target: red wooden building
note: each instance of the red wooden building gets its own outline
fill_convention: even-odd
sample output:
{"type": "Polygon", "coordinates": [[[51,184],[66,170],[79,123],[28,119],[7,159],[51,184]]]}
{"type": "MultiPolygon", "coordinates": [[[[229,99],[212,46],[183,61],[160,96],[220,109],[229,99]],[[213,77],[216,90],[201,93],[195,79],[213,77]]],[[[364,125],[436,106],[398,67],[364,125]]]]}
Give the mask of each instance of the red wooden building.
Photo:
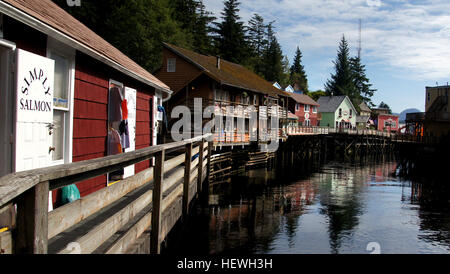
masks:
{"type": "Polygon", "coordinates": [[[319,117],[318,110],[319,104],[307,95],[298,93],[290,93],[289,104],[289,111],[296,115],[299,119],[300,125],[305,126],[319,126],[319,117]]]}
{"type": "MultiPolygon", "coordinates": [[[[143,148],[156,144],[157,106],[171,95],[170,88],[49,0],[1,0],[0,5],[0,53],[1,59],[0,66],[1,88],[0,101],[3,105],[0,114],[0,149],[2,153],[0,161],[0,176],[14,172],[92,159],[143,148]]],[[[128,168],[108,179],[103,176],[77,184],[82,197],[107,186],[107,181],[130,176],[149,167],[151,163],[147,161],[128,168]]],[[[53,193],[54,202],[57,194],[53,193]]]]}
{"type": "Polygon", "coordinates": [[[399,116],[395,115],[381,114],[383,115],[379,115],[377,119],[377,128],[379,131],[396,132],[399,130],[399,116]]]}

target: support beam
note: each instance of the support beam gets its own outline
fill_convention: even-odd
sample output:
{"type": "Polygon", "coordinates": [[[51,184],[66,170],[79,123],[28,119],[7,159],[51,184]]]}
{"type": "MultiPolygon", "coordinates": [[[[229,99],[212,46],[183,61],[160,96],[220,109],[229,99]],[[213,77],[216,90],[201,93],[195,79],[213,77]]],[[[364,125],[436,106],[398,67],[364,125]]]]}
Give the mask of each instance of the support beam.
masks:
{"type": "MultiPolygon", "coordinates": [[[[191,179],[192,149],[192,144],[188,144],[185,148],[185,168],[183,198],[183,219],[186,219],[188,215],[189,205],[189,187],[191,179]]],[[[201,162],[199,162],[199,167],[201,167],[201,162]]]]}

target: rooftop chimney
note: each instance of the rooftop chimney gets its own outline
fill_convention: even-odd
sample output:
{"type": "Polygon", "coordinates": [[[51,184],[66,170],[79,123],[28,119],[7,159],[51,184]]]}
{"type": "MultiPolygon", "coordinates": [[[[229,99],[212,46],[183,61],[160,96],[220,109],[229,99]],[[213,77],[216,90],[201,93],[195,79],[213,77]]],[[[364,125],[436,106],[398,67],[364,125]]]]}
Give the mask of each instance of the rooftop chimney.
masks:
{"type": "Polygon", "coordinates": [[[220,66],[221,60],[220,56],[217,56],[217,67],[220,71],[220,66]]]}

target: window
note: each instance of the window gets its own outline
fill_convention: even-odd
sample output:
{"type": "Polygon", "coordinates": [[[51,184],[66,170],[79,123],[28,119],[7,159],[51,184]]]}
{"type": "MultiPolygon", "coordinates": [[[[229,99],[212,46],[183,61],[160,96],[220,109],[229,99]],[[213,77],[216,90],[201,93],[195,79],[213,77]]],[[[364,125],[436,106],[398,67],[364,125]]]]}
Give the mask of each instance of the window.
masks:
{"type": "Polygon", "coordinates": [[[300,104],[296,103],[296,109],[295,107],[296,111],[298,111],[300,110],[300,104]]]}
{"type": "Polygon", "coordinates": [[[428,103],[431,99],[431,95],[429,91],[427,94],[427,97],[428,103]]]}
{"type": "Polygon", "coordinates": [[[257,95],[253,95],[253,105],[257,105],[257,95]]]}
{"type": "Polygon", "coordinates": [[[339,117],[342,117],[342,109],[340,107],[339,112],[339,117]]]}
{"type": "Polygon", "coordinates": [[[350,118],[352,118],[353,114],[353,112],[351,108],[350,110],[350,118]]]}
{"type": "Polygon", "coordinates": [[[226,91],[220,90],[216,90],[215,95],[215,100],[218,101],[228,101],[228,92],[226,91]]]}
{"type": "Polygon", "coordinates": [[[311,121],[309,120],[305,120],[305,126],[311,126],[311,121]]]}
{"type": "Polygon", "coordinates": [[[313,106],[313,113],[317,113],[317,106],[313,106]]]}
{"type": "Polygon", "coordinates": [[[48,45],[47,57],[55,61],[53,104],[54,109],[53,113],[52,146],[54,150],[52,153],[52,159],[55,165],[57,164],[70,163],[72,160],[72,137],[73,103],[74,70],[75,64],[75,54],[73,50],[67,48],[63,45],[49,38],[48,45]]]}
{"type": "Polygon", "coordinates": [[[304,105],[304,110],[305,112],[309,112],[310,110],[310,106],[308,105],[304,105]]]}
{"type": "Polygon", "coordinates": [[[167,61],[167,72],[176,72],[176,58],[168,58],[167,61]]]}

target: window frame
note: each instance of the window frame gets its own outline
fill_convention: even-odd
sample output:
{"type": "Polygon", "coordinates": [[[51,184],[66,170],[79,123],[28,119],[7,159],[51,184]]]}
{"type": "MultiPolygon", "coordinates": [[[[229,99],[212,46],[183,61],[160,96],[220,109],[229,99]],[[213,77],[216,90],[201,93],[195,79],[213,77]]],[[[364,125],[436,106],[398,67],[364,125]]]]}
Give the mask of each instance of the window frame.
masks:
{"type": "Polygon", "coordinates": [[[176,58],[168,58],[167,61],[167,71],[168,73],[172,73],[176,72],[176,58]],[[173,63],[170,62],[172,61],[173,63]]]}
{"type": "Polygon", "coordinates": [[[304,106],[304,111],[305,113],[309,113],[310,111],[310,106],[306,104],[304,106]]]}
{"type": "MultiPolygon", "coordinates": [[[[74,103],[75,81],[76,50],[48,36],[47,45],[46,57],[53,60],[52,54],[56,54],[68,60],[68,66],[69,70],[67,74],[67,82],[68,88],[67,93],[68,106],[67,108],[57,107],[53,107],[53,111],[60,111],[64,112],[63,145],[63,155],[62,159],[58,160],[52,160],[51,165],[67,164],[73,162],[73,137],[74,103]]],[[[54,146],[53,141],[52,142],[52,146],[54,146]]]]}

